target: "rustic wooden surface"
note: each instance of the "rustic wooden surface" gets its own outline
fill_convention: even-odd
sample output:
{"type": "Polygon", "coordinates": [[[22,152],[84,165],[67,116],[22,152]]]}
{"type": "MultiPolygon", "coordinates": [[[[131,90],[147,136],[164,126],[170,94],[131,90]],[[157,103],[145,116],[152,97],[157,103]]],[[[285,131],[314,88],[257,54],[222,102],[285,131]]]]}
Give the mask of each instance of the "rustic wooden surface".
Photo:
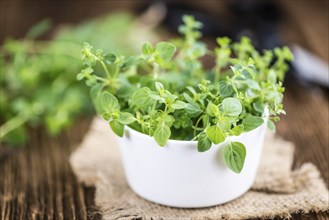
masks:
{"type": "MultiPolygon", "coordinates": [[[[9,149],[2,145],[0,161],[0,219],[6,220],[27,219],[101,219],[100,215],[93,203],[94,189],[85,187],[77,181],[68,163],[68,157],[81,140],[88,127],[90,120],[80,120],[73,128],[56,138],[48,138],[41,130],[31,131],[31,141],[22,149],[9,149]]],[[[312,162],[319,168],[328,187],[328,130],[329,119],[328,114],[328,93],[318,88],[309,88],[301,85],[288,76],[286,94],[284,102],[287,113],[278,124],[278,134],[296,144],[295,167],[299,167],[303,162],[312,162]]],[[[318,214],[303,214],[295,215],[294,219],[328,219],[329,215],[322,213],[318,214]]]]}
{"type": "MultiPolygon", "coordinates": [[[[33,219],[102,219],[93,201],[95,189],[85,187],[77,181],[68,163],[68,157],[81,140],[90,123],[90,119],[83,119],[72,128],[57,138],[47,137],[42,130],[31,131],[29,143],[21,149],[8,148],[4,146],[0,147],[0,220],[33,219]]],[[[298,167],[305,162],[312,162],[318,167],[328,187],[329,183],[329,115],[328,90],[323,90],[316,87],[302,85],[290,76],[285,84],[287,88],[284,102],[287,113],[277,125],[277,134],[295,143],[296,147],[294,167],[298,167]]],[[[320,1],[324,4],[312,4],[313,1],[281,1],[284,5],[293,22],[288,25],[285,32],[290,42],[298,42],[320,55],[323,59],[328,60],[328,1],[320,1]]],[[[14,36],[25,33],[26,29],[31,24],[26,24],[25,28],[18,28],[13,23],[21,24],[28,21],[32,24],[36,18],[33,14],[43,17],[37,13],[31,13],[32,9],[49,15],[49,10],[40,10],[38,1],[26,1],[24,4],[10,1],[1,1],[1,23],[3,28],[0,34],[1,40],[4,33],[10,33],[18,30],[22,31],[14,36]],[[27,19],[19,19],[16,14],[28,13],[27,19]]],[[[329,214],[319,213],[321,214],[302,214],[294,215],[294,219],[329,219],[329,214]]],[[[56,21],[60,23],[64,13],[58,13],[59,6],[54,2],[48,0],[49,6],[52,10],[56,21]]],[[[101,8],[105,11],[114,6],[104,3],[101,8]]],[[[93,10],[78,10],[86,17],[85,13],[93,14],[93,10]]],[[[81,17],[79,13],[75,13],[71,20],[75,21],[77,17],[81,17]]],[[[79,5],[83,4],[89,7],[86,2],[80,0],[79,5]]],[[[66,17],[72,14],[71,9],[66,17]]]]}

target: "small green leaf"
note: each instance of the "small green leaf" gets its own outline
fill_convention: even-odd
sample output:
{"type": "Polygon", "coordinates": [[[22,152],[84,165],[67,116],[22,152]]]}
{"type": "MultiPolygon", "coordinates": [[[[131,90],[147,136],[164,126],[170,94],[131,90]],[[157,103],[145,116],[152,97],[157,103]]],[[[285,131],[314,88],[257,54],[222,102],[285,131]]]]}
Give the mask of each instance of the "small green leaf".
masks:
{"type": "Polygon", "coordinates": [[[160,82],[155,82],[155,87],[157,91],[165,90],[164,89],[164,87],[162,83],[160,82]]]}
{"type": "Polygon", "coordinates": [[[276,127],[274,122],[272,120],[268,120],[267,125],[268,128],[273,132],[277,131],[276,130],[276,127]]]}
{"type": "Polygon", "coordinates": [[[117,118],[118,122],[119,122],[123,124],[129,124],[133,123],[136,119],[135,118],[131,113],[125,112],[120,112],[119,115],[118,120],[117,118]]]}
{"type": "Polygon", "coordinates": [[[33,38],[31,39],[38,37],[43,34],[50,29],[50,28],[52,24],[50,20],[49,19],[45,19],[43,20],[42,20],[35,25],[27,32],[26,37],[29,38],[33,38]]]}
{"type": "Polygon", "coordinates": [[[98,84],[94,85],[93,88],[92,86],[90,90],[90,94],[92,98],[92,99],[97,100],[98,96],[99,97],[101,90],[103,86],[102,84],[98,84]]]}
{"type": "Polygon", "coordinates": [[[111,110],[109,111],[118,110],[120,107],[117,98],[110,93],[108,92],[103,92],[101,98],[101,108],[105,111],[111,110]]]}
{"type": "MultiPolygon", "coordinates": [[[[4,136],[1,133],[4,130],[0,130],[1,142],[2,141],[6,142],[8,143],[12,145],[12,146],[16,145],[20,145],[25,142],[28,138],[27,132],[25,126],[21,126],[11,131],[4,136]]],[[[46,125],[48,126],[52,124],[50,123],[46,125]]]]}
{"type": "MultiPolygon", "coordinates": [[[[242,76],[245,80],[246,78],[248,83],[248,79],[249,80],[252,78],[250,73],[247,69],[243,69],[242,72],[242,76]]],[[[251,83],[253,83],[252,81],[251,83]]]]}
{"type": "Polygon", "coordinates": [[[219,94],[224,97],[227,97],[232,95],[234,91],[233,88],[233,86],[227,82],[225,81],[220,81],[219,84],[219,94]]]}
{"type": "Polygon", "coordinates": [[[200,152],[204,152],[210,149],[212,144],[210,140],[209,138],[208,140],[207,134],[204,132],[203,132],[199,135],[198,142],[198,151],[200,152]]]}
{"type": "Polygon", "coordinates": [[[147,42],[143,44],[142,49],[142,53],[145,55],[149,55],[153,54],[154,50],[154,48],[151,43],[147,42]]]}
{"type": "Polygon", "coordinates": [[[186,106],[186,111],[188,114],[188,115],[192,117],[196,117],[202,113],[202,111],[198,105],[197,104],[189,103],[186,106]]]}
{"type": "Polygon", "coordinates": [[[159,145],[163,147],[167,142],[171,134],[170,128],[167,125],[163,124],[159,126],[158,126],[155,131],[154,133],[154,137],[156,141],[159,145]]]}
{"type": "Polygon", "coordinates": [[[231,128],[231,120],[229,118],[225,117],[219,117],[218,123],[217,124],[222,131],[226,132],[230,130],[231,128]]]}
{"type": "Polygon", "coordinates": [[[105,63],[109,64],[113,64],[116,60],[117,59],[116,55],[112,53],[109,53],[105,55],[104,58],[105,63]]]}
{"type": "Polygon", "coordinates": [[[159,93],[154,91],[150,91],[149,93],[148,91],[148,95],[153,99],[157,101],[160,101],[160,103],[164,103],[165,101],[165,99],[159,95],[159,93]]]}
{"type": "Polygon", "coordinates": [[[268,74],[268,80],[271,84],[275,84],[277,81],[277,73],[272,69],[271,68],[268,74]]]}
{"type": "Polygon", "coordinates": [[[169,115],[165,115],[163,122],[164,123],[166,123],[164,124],[168,126],[171,127],[175,120],[175,118],[173,116],[169,115]]]}
{"type": "Polygon", "coordinates": [[[92,87],[91,87],[90,91],[90,95],[93,101],[93,103],[95,107],[96,112],[99,114],[101,113],[101,107],[99,101],[99,99],[103,85],[101,84],[97,84],[92,87]]]}
{"type": "Polygon", "coordinates": [[[258,127],[263,124],[264,120],[260,117],[254,116],[250,116],[250,115],[246,117],[242,122],[242,123],[244,127],[244,131],[246,131],[247,132],[252,130],[258,127]]]}
{"type": "Polygon", "coordinates": [[[246,150],[245,146],[242,143],[238,142],[231,142],[225,146],[224,151],[224,162],[229,169],[236,173],[240,173],[242,170],[244,165],[246,154],[246,150]]]}
{"type": "Polygon", "coordinates": [[[79,81],[83,79],[84,78],[84,74],[81,72],[78,74],[77,75],[76,79],[79,81]]]}
{"type": "Polygon", "coordinates": [[[218,106],[217,106],[214,104],[210,102],[209,102],[207,107],[206,112],[209,116],[215,117],[216,115],[220,114],[220,112],[218,106]]]}
{"type": "Polygon", "coordinates": [[[112,117],[112,113],[103,111],[102,113],[101,111],[101,115],[103,118],[104,119],[107,121],[111,119],[112,117]]]}
{"type": "Polygon", "coordinates": [[[225,141],[226,137],[224,133],[222,131],[217,125],[214,125],[212,126],[208,128],[207,128],[206,132],[207,136],[214,144],[218,144],[224,141],[225,141]]]}
{"type": "Polygon", "coordinates": [[[247,83],[249,87],[250,88],[256,90],[261,90],[261,89],[258,82],[254,80],[250,79],[249,80],[248,78],[247,83]]]}
{"type": "Polygon", "coordinates": [[[176,49],[176,48],[172,43],[166,42],[160,42],[158,43],[157,43],[155,48],[156,56],[156,62],[157,60],[160,65],[163,62],[168,62],[174,56],[176,49]]]}
{"type": "Polygon", "coordinates": [[[120,137],[122,137],[124,132],[124,125],[116,120],[113,120],[109,122],[110,126],[115,134],[116,134],[120,137]]]}
{"type": "Polygon", "coordinates": [[[234,98],[225,98],[222,103],[223,109],[225,114],[229,116],[238,116],[242,111],[242,107],[241,103],[238,99],[234,98]]]}
{"type": "Polygon", "coordinates": [[[168,102],[173,103],[177,98],[177,96],[172,94],[167,90],[164,90],[163,97],[168,101],[166,102],[170,101],[168,102]]]}
{"type": "Polygon", "coordinates": [[[252,104],[254,105],[253,106],[256,111],[260,113],[263,113],[264,111],[264,104],[261,102],[256,102],[252,104]]]}
{"type": "Polygon", "coordinates": [[[182,109],[186,108],[187,104],[185,102],[181,101],[175,101],[171,106],[172,108],[177,109],[182,109]]]}
{"type": "Polygon", "coordinates": [[[86,80],[86,84],[89,86],[94,86],[97,82],[96,76],[92,75],[89,77],[90,78],[86,80]]]}
{"type": "Polygon", "coordinates": [[[146,87],[142,87],[132,94],[132,96],[130,97],[128,102],[130,107],[134,108],[135,107],[142,110],[147,110],[148,108],[153,106],[156,101],[152,98],[151,98],[149,94],[151,91],[150,89],[146,87]]]}
{"type": "Polygon", "coordinates": [[[204,125],[207,125],[208,124],[210,119],[208,115],[204,114],[202,117],[202,121],[204,125]]]}
{"type": "Polygon", "coordinates": [[[183,93],[183,95],[186,101],[190,103],[195,103],[192,97],[186,93],[183,93]]]}
{"type": "Polygon", "coordinates": [[[231,39],[227,37],[218,37],[216,40],[219,46],[220,44],[221,47],[225,47],[229,45],[231,41],[231,39]]]}
{"type": "Polygon", "coordinates": [[[233,128],[231,131],[232,135],[237,136],[238,136],[244,131],[244,127],[241,123],[241,125],[238,125],[234,127],[233,128]]]}

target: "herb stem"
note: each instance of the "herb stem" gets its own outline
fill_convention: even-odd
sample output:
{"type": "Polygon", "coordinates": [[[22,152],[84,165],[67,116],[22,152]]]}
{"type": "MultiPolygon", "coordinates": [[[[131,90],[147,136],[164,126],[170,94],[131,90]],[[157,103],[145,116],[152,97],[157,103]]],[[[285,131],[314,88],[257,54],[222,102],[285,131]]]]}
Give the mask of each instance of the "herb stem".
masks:
{"type": "Polygon", "coordinates": [[[27,118],[24,113],[22,113],[11,119],[5,123],[0,127],[0,139],[4,138],[7,134],[19,127],[23,124],[28,120],[28,116],[27,118]]]}
{"type": "Polygon", "coordinates": [[[197,121],[194,129],[194,136],[196,136],[197,129],[198,125],[199,124],[201,120],[203,115],[201,115],[197,121]]]}
{"type": "Polygon", "coordinates": [[[102,66],[105,71],[106,75],[110,78],[111,78],[111,76],[108,70],[108,69],[103,61],[100,61],[100,62],[102,66]]]}
{"type": "Polygon", "coordinates": [[[153,65],[153,75],[154,79],[157,79],[158,78],[159,70],[159,65],[155,63],[153,65]]]}
{"type": "Polygon", "coordinates": [[[96,79],[103,82],[108,84],[109,82],[109,81],[101,77],[97,76],[96,75],[96,79]]]}

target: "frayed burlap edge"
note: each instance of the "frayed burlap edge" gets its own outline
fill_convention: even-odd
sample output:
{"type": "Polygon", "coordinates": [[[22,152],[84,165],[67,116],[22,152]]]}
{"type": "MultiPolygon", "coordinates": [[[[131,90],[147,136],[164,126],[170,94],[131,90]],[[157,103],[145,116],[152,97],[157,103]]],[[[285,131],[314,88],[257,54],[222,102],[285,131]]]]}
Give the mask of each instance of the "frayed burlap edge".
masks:
{"type": "Polygon", "coordinates": [[[291,167],[293,160],[293,145],[289,142],[275,138],[272,136],[267,136],[261,163],[255,183],[252,189],[241,197],[229,203],[213,207],[200,209],[184,209],[172,208],[155,204],[147,201],[141,198],[130,190],[125,180],[115,137],[109,128],[107,124],[100,119],[96,118],[93,122],[91,127],[79,148],[71,155],[70,162],[72,167],[79,180],[87,185],[91,185],[96,186],[95,203],[99,208],[104,219],[112,220],[137,219],[169,220],[226,219],[269,218],[279,217],[284,218],[289,218],[294,213],[304,213],[324,211],[328,211],[328,191],[316,167],[311,164],[305,164],[295,171],[291,171],[291,167]]]}

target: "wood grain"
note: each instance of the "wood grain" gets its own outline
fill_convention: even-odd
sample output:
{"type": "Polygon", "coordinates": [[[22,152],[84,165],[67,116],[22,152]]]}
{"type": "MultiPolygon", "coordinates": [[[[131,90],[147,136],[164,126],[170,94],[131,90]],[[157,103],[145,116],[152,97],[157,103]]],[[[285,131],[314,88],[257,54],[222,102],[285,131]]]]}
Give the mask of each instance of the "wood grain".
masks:
{"type": "MultiPolygon", "coordinates": [[[[90,123],[90,119],[83,119],[72,128],[56,138],[48,137],[42,129],[31,131],[30,140],[23,149],[14,149],[4,146],[0,146],[0,220],[59,219],[102,219],[99,212],[93,203],[95,189],[85,187],[78,182],[68,164],[68,158],[70,154],[81,140],[90,123]]],[[[300,84],[291,75],[286,82],[286,92],[284,102],[287,113],[277,125],[277,134],[295,143],[296,147],[294,168],[298,167],[305,162],[312,162],[319,168],[328,188],[329,184],[329,167],[328,163],[329,153],[329,113],[328,92],[318,88],[300,84]]],[[[22,36],[31,25],[45,14],[54,18],[55,23],[69,20],[74,23],[81,17],[85,18],[106,12],[114,8],[113,3],[101,2],[97,9],[85,1],[79,1],[80,10],[74,13],[70,10],[63,11],[69,3],[72,9],[76,6],[74,2],[64,2],[60,4],[54,1],[50,1],[40,9],[40,1],[26,1],[22,2],[8,1],[1,1],[1,26],[0,41],[4,39],[4,34],[15,36],[22,36]],[[29,15],[23,21],[17,14],[25,14],[29,15]]],[[[289,24],[286,33],[288,41],[300,43],[315,52],[325,60],[329,61],[328,54],[328,1],[294,1],[281,1],[288,15],[283,23],[289,24]]],[[[302,214],[294,215],[294,219],[329,219],[329,214],[319,213],[321,214],[302,214]]]]}
{"type": "Polygon", "coordinates": [[[21,149],[9,149],[2,145],[2,151],[0,163],[0,219],[4,219],[8,220],[19,219],[93,219],[88,213],[90,211],[94,212],[93,204],[85,200],[93,201],[93,189],[84,188],[77,180],[72,172],[68,163],[68,158],[71,152],[80,141],[88,127],[90,120],[85,119],[63,134],[60,137],[54,138],[47,137],[42,129],[31,131],[29,143],[21,149]]]}

